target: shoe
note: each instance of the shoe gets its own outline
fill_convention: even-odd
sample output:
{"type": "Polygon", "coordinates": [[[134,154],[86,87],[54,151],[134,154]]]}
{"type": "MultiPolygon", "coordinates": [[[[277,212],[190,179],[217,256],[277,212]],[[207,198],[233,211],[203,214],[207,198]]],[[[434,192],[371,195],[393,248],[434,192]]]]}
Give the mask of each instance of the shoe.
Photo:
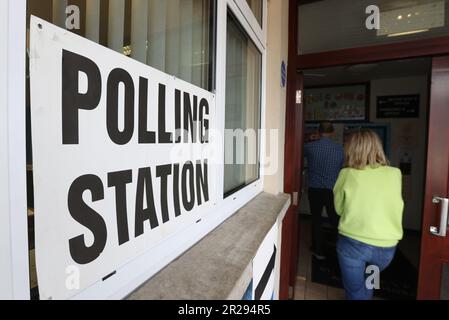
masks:
{"type": "Polygon", "coordinates": [[[323,228],[328,229],[334,229],[334,225],[332,225],[332,223],[328,221],[327,221],[323,223],[322,226],[323,228]]]}
{"type": "Polygon", "coordinates": [[[312,252],[312,256],[316,258],[318,260],[325,260],[326,258],[326,256],[318,254],[314,252],[312,252]]]}

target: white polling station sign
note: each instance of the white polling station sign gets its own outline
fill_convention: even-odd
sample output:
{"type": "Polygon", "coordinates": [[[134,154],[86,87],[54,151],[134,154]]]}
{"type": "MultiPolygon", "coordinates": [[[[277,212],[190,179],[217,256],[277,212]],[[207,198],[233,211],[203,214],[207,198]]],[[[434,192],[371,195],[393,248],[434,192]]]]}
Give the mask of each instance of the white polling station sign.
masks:
{"type": "Polygon", "coordinates": [[[205,214],[211,211],[214,183],[208,160],[197,146],[210,145],[209,129],[214,124],[215,98],[212,93],[159,71],[33,16],[30,23],[31,33],[30,70],[31,74],[31,107],[33,162],[35,198],[35,235],[37,274],[41,299],[62,299],[69,298],[106,277],[128,262],[158,245],[163,245],[163,240],[187,228],[205,214]],[[178,158],[174,156],[180,146],[187,146],[191,152],[178,158]],[[69,273],[76,269],[80,284],[68,281],[69,273]]]}
{"type": "Polygon", "coordinates": [[[253,260],[253,296],[254,300],[273,300],[275,293],[276,272],[280,272],[276,268],[276,260],[279,256],[278,253],[280,246],[278,242],[278,236],[279,228],[277,222],[268,233],[260,246],[253,260]]]}

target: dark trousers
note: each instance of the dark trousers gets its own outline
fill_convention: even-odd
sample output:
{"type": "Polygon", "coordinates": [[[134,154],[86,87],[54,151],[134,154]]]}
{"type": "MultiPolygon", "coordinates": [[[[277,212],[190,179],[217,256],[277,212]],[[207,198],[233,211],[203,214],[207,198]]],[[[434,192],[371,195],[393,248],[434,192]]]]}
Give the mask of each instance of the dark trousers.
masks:
{"type": "Polygon", "coordinates": [[[323,229],[323,223],[322,212],[324,206],[328,217],[329,217],[329,221],[333,228],[337,229],[339,221],[339,218],[335,210],[334,206],[333,191],[328,189],[310,188],[308,191],[308,195],[312,217],[312,248],[313,252],[320,255],[324,255],[325,236],[323,229]]]}

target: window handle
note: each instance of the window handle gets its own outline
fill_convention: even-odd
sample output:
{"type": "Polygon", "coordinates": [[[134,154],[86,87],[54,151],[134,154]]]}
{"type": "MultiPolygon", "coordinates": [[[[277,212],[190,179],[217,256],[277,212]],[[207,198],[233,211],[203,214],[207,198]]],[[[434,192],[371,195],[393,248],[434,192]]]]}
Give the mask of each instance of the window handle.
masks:
{"type": "Polygon", "coordinates": [[[448,221],[448,217],[449,199],[447,198],[443,198],[434,196],[432,200],[432,203],[436,204],[441,203],[440,212],[440,222],[439,229],[435,226],[431,226],[430,229],[431,234],[441,237],[446,237],[448,221]]]}

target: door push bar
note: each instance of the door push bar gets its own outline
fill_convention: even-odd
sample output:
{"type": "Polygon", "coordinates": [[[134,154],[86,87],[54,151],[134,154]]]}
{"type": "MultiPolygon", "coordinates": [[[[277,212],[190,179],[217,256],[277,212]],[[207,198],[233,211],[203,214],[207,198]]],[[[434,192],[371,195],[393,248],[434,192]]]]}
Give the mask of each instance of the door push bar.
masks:
{"type": "Polygon", "coordinates": [[[432,200],[433,203],[436,204],[441,203],[440,214],[440,220],[439,229],[438,231],[438,227],[432,226],[430,227],[430,231],[433,235],[441,237],[446,237],[448,223],[448,219],[449,199],[447,198],[443,198],[434,196],[432,200]]]}

